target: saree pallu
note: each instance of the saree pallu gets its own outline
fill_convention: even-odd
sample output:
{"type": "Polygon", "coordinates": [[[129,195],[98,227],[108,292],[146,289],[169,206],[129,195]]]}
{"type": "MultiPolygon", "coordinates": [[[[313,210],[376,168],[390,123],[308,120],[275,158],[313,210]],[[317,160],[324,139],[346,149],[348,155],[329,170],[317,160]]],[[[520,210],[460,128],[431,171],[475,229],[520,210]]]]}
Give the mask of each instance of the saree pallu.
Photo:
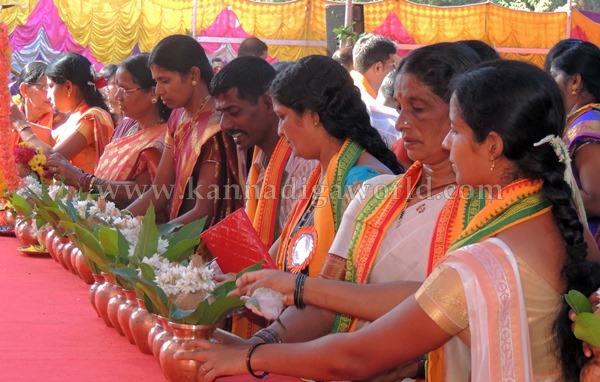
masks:
{"type": "MultiPolygon", "coordinates": [[[[594,103],[583,106],[568,116],[567,121],[567,127],[563,135],[563,140],[568,147],[571,158],[574,159],[578,150],[588,143],[600,143],[600,103],[594,103]]],[[[588,217],[587,221],[590,231],[594,234],[599,244],[600,242],[600,217],[588,217]]],[[[571,164],[572,171],[578,186],[580,186],[580,181],[578,172],[573,160],[571,164]]]]}
{"type": "Polygon", "coordinates": [[[201,165],[199,161],[203,155],[205,162],[215,163],[216,167],[214,178],[206,187],[211,187],[211,195],[215,196],[213,200],[213,218],[205,223],[205,229],[213,225],[232,212],[243,206],[243,188],[240,183],[238,156],[237,148],[231,137],[221,132],[219,122],[222,114],[216,112],[207,112],[199,114],[194,120],[181,121],[174,129],[169,124],[169,130],[164,144],[172,149],[175,171],[175,182],[169,210],[170,221],[180,215],[180,209],[185,198],[191,197],[195,199],[193,192],[186,196],[186,190],[189,186],[192,192],[195,188],[197,180],[192,178],[201,165]]]}
{"type": "Polygon", "coordinates": [[[313,277],[318,275],[341,221],[342,213],[342,201],[348,176],[354,165],[364,150],[358,143],[346,139],[342,147],[329,163],[322,184],[318,184],[321,173],[321,166],[317,165],[309,177],[303,196],[296,205],[282,232],[281,241],[276,258],[278,269],[295,273],[303,272],[308,266],[308,275],[313,277]],[[296,242],[304,232],[314,236],[314,248],[309,257],[303,260],[301,265],[292,266],[292,251],[296,242]],[[311,214],[314,214],[313,225],[307,224],[311,214]]]}
{"type": "MultiPolygon", "coordinates": [[[[522,222],[532,219],[551,210],[551,204],[541,193],[542,181],[520,179],[503,188],[494,199],[487,199],[485,190],[470,190],[460,187],[455,191],[455,195],[446,205],[440,214],[431,244],[429,272],[441,261],[446,253],[486,239],[522,222]]],[[[427,366],[427,381],[446,381],[444,346],[428,354],[427,366]]]]}
{"type": "Polygon", "coordinates": [[[142,154],[147,150],[156,150],[162,154],[164,147],[164,139],[167,127],[165,123],[138,131],[135,134],[123,137],[111,142],[106,146],[103,154],[99,160],[95,175],[102,179],[114,181],[130,181],[140,174],[145,171],[149,171],[151,180],[155,178],[158,163],[149,163],[142,154]]]}
{"type": "Polygon", "coordinates": [[[89,107],[84,101],[75,110],[64,124],[53,130],[52,135],[58,144],[77,132],[83,135],[88,145],[80,152],[71,159],[71,163],[88,173],[93,173],[97,166],[99,158],[103,154],[105,146],[107,145],[113,132],[113,124],[111,115],[106,111],[97,107],[89,107]]]}
{"type": "Polygon", "coordinates": [[[531,355],[528,319],[523,288],[517,260],[510,250],[499,239],[491,238],[481,243],[466,246],[455,252],[447,255],[441,267],[456,270],[458,279],[450,278],[440,267],[416,294],[417,301],[427,314],[448,333],[459,333],[463,325],[457,326],[462,320],[453,321],[439,309],[450,309],[448,313],[453,312],[453,317],[464,317],[451,302],[456,300],[452,293],[458,293],[455,284],[462,284],[466,306],[461,305],[461,310],[465,309],[468,316],[471,350],[471,381],[500,381],[529,382],[534,380],[531,355]],[[439,293],[449,295],[450,301],[439,301],[439,293]]]}
{"type": "MultiPolygon", "coordinates": [[[[52,147],[55,145],[55,141],[51,133],[54,128],[65,122],[67,119],[66,114],[49,112],[40,117],[37,121],[30,121],[30,126],[32,130],[41,141],[52,147]],[[44,129],[45,126],[48,129],[44,129]]],[[[21,140],[17,132],[14,131],[12,141],[15,147],[21,140]]],[[[22,112],[25,113],[24,109],[20,108],[22,112]]]]}

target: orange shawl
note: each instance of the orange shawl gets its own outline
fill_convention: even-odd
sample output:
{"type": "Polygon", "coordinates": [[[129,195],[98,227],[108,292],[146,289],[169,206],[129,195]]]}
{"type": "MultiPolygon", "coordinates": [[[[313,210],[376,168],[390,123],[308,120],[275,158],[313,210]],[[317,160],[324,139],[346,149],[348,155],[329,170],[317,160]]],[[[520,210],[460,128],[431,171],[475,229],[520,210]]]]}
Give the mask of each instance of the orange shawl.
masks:
{"type": "Polygon", "coordinates": [[[281,239],[276,259],[278,269],[298,273],[308,266],[309,270],[309,276],[316,277],[319,273],[341,221],[341,206],[343,195],[343,190],[348,173],[354,165],[364,150],[358,143],[347,139],[340,150],[330,161],[322,185],[318,184],[321,173],[321,166],[317,165],[308,179],[303,196],[296,204],[282,232],[281,239]],[[290,266],[289,257],[297,236],[305,230],[310,231],[315,235],[315,250],[307,260],[300,266],[290,266]],[[306,225],[306,216],[311,208],[314,208],[314,227],[306,225]]]}
{"type": "MultiPolygon", "coordinates": [[[[246,208],[247,213],[262,241],[266,247],[270,247],[279,235],[277,228],[277,221],[279,214],[279,209],[284,170],[288,160],[292,152],[292,149],[284,138],[280,138],[277,144],[266,168],[264,178],[261,187],[257,183],[259,172],[257,166],[253,165],[251,167],[248,180],[248,192],[246,208]],[[256,192],[258,187],[260,187],[260,196],[257,197],[256,192]],[[266,193],[270,194],[268,197],[266,193]]],[[[257,146],[254,151],[253,160],[253,164],[258,153],[259,149],[257,146]]]]}

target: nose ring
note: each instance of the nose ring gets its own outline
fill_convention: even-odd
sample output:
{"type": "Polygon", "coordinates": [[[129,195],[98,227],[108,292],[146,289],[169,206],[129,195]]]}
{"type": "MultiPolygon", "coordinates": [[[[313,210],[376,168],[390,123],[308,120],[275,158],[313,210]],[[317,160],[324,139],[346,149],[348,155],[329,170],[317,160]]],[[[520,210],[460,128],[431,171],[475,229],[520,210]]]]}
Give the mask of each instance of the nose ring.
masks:
{"type": "Polygon", "coordinates": [[[403,125],[407,126],[409,124],[407,123],[409,122],[405,121],[404,120],[403,125]]]}

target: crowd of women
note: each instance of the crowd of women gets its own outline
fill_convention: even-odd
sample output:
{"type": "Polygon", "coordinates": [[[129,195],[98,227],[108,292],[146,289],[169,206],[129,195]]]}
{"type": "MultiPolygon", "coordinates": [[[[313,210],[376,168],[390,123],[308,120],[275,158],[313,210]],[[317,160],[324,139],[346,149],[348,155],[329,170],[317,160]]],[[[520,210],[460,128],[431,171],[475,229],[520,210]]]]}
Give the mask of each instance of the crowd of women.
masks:
{"type": "MultiPolygon", "coordinates": [[[[200,361],[199,380],[213,381],[219,376],[249,373],[258,378],[271,372],[319,380],[397,380],[426,377],[432,381],[575,381],[600,364],[573,334],[564,292],[575,289],[589,296],[600,287],[600,165],[600,49],[591,43],[567,38],[550,50],[543,70],[527,63],[489,58],[466,43],[438,43],[413,50],[393,71],[393,94],[399,115],[396,126],[412,164],[405,172],[370,122],[368,111],[347,70],[326,56],[309,56],[287,65],[267,85],[266,109],[278,116],[278,132],[293,155],[317,163],[270,251],[279,269],[247,273],[237,281],[237,295],[249,295],[262,286],[283,293],[287,307],[278,320],[246,339],[219,331],[218,342],[198,341],[177,356],[200,361]]],[[[19,91],[23,100],[10,111],[15,143],[21,140],[40,147],[48,157],[46,168],[57,179],[82,190],[102,192],[133,215],[142,215],[151,203],[156,207],[158,220],[184,224],[207,216],[206,229],[244,205],[244,188],[247,167],[241,150],[244,126],[225,128],[225,118],[233,118],[234,111],[222,111],[210,84],[215,74],[202,47],[191,37],[176,35],[165,38],[151,51],[125,59],[103,80],[83,56],[70,53],[51,63],[32,62],[23,69],[19,91]],[[105,84],[113,99],[112,108],[101,91],[105,84]]],[[[225,83],[236,65],[230,62],[215,76],[218,84],[225,83]]],[[[236,84],[240,100],[243,84],[236,84]]]]}

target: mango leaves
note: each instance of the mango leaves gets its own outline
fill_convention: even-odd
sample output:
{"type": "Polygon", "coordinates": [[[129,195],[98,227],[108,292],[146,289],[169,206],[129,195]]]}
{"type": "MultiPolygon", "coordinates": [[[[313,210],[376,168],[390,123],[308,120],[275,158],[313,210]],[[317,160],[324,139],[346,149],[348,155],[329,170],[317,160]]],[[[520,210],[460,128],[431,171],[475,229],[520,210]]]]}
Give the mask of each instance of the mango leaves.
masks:
{"type": "Polygon", "coordinates": [[[594,314],[592,305],[587,297],[580,292],[575,290],[571,290],[564,296],[567,302],[577,315],[574,321],[573,329],[575,337],[589,344],[594,347],[600,347],[600,316],[594,314]]]}
{"type": "MultiPolygon", "coordinates": [[[[187,310],[179,309],[174,303],[171,307],[170,316],[171,321],[185,324],[196,325],[212,325],[216,324],[225,318],[230,313],[245,306],[245,302],[238,297],[230,296],[227,294],[235,289],[235,281],[230,281],[222,284],[215,289],[212,294],[212,298],[208,298],[202,301],[195,310],[187,310]]],[[[263,267],[261,261],[239,272],[236,276],[236,280],[247,272],[259,270],[263,267]]]]}

